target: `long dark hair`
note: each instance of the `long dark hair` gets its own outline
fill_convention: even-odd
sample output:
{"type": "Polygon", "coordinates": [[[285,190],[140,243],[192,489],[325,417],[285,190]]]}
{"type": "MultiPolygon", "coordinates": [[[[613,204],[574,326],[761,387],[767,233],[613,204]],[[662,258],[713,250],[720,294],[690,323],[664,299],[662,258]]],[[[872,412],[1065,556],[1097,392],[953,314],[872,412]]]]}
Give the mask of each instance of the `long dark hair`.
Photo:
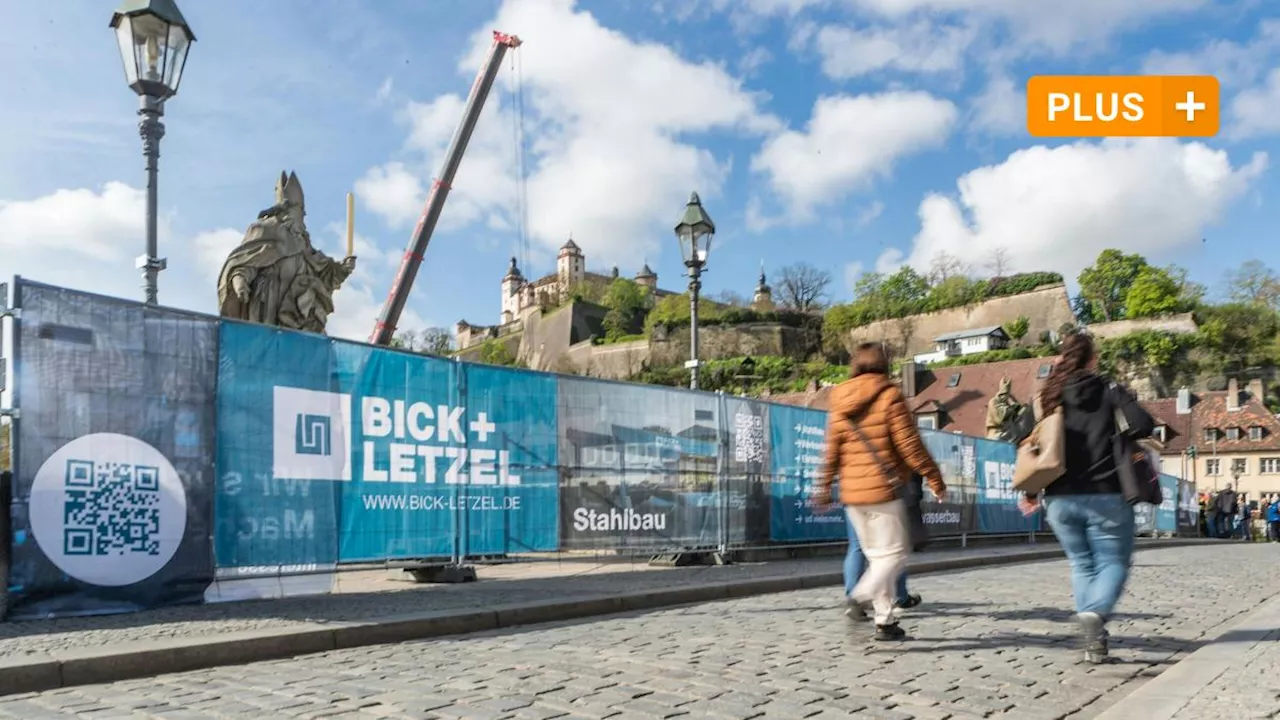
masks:
{"type": "Polygon", "coordinates": [[[1049,376],[1045,381],[1041,391],[1041,402],[1042,412],[1047,415],[1055,411],[1062,403],[1063,390],[1068,383],[1088,373],[1088,366],[1094,355],[1094,345],[1090,336],[1084,333],[1073,333],[1064,338],[1060,347],[1060,357],[1049,376]]]}

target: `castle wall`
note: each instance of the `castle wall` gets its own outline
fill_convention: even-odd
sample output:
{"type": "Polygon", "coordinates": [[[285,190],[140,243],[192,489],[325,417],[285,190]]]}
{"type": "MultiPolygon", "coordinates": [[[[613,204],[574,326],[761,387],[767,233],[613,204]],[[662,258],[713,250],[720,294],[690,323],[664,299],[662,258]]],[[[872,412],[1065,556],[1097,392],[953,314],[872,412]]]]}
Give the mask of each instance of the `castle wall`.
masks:
{"type": "Polygon", "coordinates": [[[934,338],[946,333],[981,327],[1002,326],[1024,315],[1029,319],[1029,331],[1023,340],[1024,344],[1035,344],[1044,331],[1058,332],[1062,326],[1076,323],[1065,284],[1042,287],[1029,293],[991,299],[973,305],[922,314],[907,318],[878,321],[852,330],[849,336],[850,348],[862,342],[884,342],[894,349],[896,356],[907,356],[934,350],[934,338]]]}
{"type": "MultiPolygon", "coordinates": [[[[699,357],[703,360],[710,360],[763,355],[792,357],[798,360],[807,359],[820,341],[817,333],[776,323],[753,323],[731,326],[699,326],[699,357]]],[[[650,337],[650,363],[654,368],[681,365],[690,357],[690,332],[688,326],[670,330],[665,337],[650,337]]]]}
{"type": "Polygon", "coordinates": [[[1119,337],[1136,332],[1153,331],[1187,334],[1196,332],[1198,327],[1191,312],[1180,314],[1170,314],[1162,317],[1115,321],[1088,325],[1088,331],[1096,338],[1103,339],[1119,337]]]}

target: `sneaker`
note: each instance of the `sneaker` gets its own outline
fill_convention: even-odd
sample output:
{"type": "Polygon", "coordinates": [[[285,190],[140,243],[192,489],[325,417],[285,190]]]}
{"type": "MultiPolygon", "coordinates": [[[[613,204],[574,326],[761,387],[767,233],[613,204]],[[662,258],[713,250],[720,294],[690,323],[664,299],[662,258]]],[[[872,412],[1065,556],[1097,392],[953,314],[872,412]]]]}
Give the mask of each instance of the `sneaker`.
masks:
{"type": "Polygon", "coordinates": [[[1097,664],[1105,661],[1109,653],[1109,634],[1104,626],[1104,619],[1096,612],[1085,612],[1076,615],[1081,627],[1085,662],[1092,664],[1097,664]]]}
{"type": "Polygon", "coordinates": [[[888,625],[877,625],[873,640],[880,642],[900,641],[906,639],[906,633],[896,622],[888,625]]]}
{"type": "Polygon", "coordinates": [[[898,600],[896,604],[899,609],[910,609],[916,607],[921,604],[922,600],[921,596],[917,594],[908,594],[906,597],[898,600]]]}
{"type": "Polygon", "coordinates": [[[850,621],[863,622],[869,619],[866,609],[862,604],[851,599],[847,600],[847,607],[845,611],[845,615],[850,621]]]}

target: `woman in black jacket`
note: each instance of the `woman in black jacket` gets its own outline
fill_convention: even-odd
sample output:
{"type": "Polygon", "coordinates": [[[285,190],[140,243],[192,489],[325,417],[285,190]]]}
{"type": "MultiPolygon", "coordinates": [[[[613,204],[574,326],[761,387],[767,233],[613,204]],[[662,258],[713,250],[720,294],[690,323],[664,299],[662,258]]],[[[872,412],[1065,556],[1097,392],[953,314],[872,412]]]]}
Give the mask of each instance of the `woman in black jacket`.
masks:
{"type": "MultiPolygon", "coordinates": [[[[1064,410],[1065,473],[1044,491],[1043,503],[1047,520],[1071,564],[1073,592],[1079,624],[1084,638],[1085,662],[1101,663],[1108,654],[1106,623],[1124,589],[1129,571],[1135,536],[1134,509],[1123,496],[1116,468],[1113,440],[1117,431],[1115,417],[1117,411],[1122,412],[1128,426],[1127,434],[1135,439],[1152,436],[1155,422],[1127,390],[1096,373],[1097,359],[1091,337],[1074,333],[1063,340],[1060,358],[1040,391],[1037,416],[1047,416],[1060,407],[1064,410]]],[[[1038,509],[1042,500],[1029,496],[1020,501],[1028,515],[1038,509]]]]}

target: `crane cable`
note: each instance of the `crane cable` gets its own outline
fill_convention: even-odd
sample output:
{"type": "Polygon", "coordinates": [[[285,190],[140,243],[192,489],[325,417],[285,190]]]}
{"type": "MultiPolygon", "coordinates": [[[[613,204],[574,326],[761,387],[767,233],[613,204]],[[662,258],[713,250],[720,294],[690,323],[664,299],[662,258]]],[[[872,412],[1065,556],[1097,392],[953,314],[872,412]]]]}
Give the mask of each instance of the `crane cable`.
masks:
{"type": "Polygon", "coordinates": [[[521,54],[516,47],[511,53],[511,73],[512,85],[511,94],[514,107],[512,113],[515,184],[515,222],[517,229],[517,256],[525,272],[529,272],[529,248],[527,194],[527,155],[524,128],[524,104],[521,54]]]}

